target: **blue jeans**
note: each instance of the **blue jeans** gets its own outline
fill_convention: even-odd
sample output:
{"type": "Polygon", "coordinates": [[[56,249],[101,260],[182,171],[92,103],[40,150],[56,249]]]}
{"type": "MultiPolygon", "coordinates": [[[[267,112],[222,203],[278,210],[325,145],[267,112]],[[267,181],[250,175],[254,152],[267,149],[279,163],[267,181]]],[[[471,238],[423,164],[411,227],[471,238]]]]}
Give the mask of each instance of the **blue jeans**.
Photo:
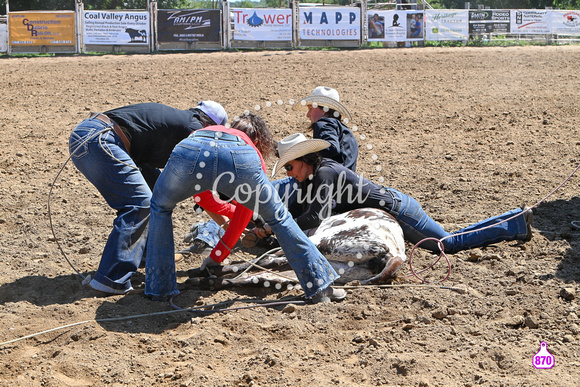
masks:
{"type": "MultiPolygon", "coordinates": [[[[287,208],[297,203],[297,196],[298,190],[293,185],[294,183],[298,184],[294,178],[288,177],[277,180],[271,182],[274,187],[277,191],[282,201],[287,208]]],[[[220,238],[219,234],[220,230],[220,226],[213,220],[209,220],[208,222],[197,224],[197,236],[194,238],[202,241],[213,247],[218,244],[220,238]]]]}
{"type": "MultiPolygon", "coordinates": [[[[453,253],[472,248],[485,246],[502,241],[508,241],[526,238],[527,232],[527,227],[524,217],[520,216],[496,226],[484,230],[472,232],[462,235],[456,235],[461,233],[492,225],[522,212],[520,208],[509,211],[501,215],[489,218],[453,233],[446,232],[440,225],[428,216],[417,201],[411,197],[391,188],[384,188],[392,195],[394,202],[393,208],[388,212],[396,218],[403,230],[405,239],[414,244],[428,237],[439,239],[447,238],[442,242],[446,253],[453,253]]],[[[440,252],[437,241],[428,240],[418,246],[438,253],[440,252]]]]}
{"type": "Polygon", "coordinates": [[[152,192],[141,173],[125,149],[121,140],[107,125],[96,119],[85,119],[73,131],[69,140],[69,149],[73,163],[77,168],[98,190],[111,208],[118,212],[113,224],[113,228],[105,245],[97,272],[90,283],[91,288],[113,294],[124,294],[132,289],[130,278],[140,265],[146,245],[150,200],[152,192]]]}
{"type": "Polygon", "coordinates": [[[230,135],[223,134],[222,138],[197,137],[195,132],[177,145],[155,186],[151,202],[151,214],[149,236],[147,249],[145,294],[161,300],[178,293],[174,257],[174,241],[172,219],[172,213],[176,204],[198,193],[208,190],[219,192],[235,200],[261,216],[272,228],[295,273],[307,297],[311,297],[329,286],[339,276],[297,225],[286,209],[262,168],[259,156],[252,147],[230,135]]]}

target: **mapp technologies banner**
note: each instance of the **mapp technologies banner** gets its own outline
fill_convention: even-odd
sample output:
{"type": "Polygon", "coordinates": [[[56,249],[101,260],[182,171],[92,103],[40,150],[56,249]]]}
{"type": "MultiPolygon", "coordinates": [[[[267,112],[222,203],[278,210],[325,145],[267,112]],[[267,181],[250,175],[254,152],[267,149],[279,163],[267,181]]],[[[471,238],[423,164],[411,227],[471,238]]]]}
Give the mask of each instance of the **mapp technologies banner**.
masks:
{"type": "Polygon", "coordinates": [[[46,45],[50,46],[71,45],[75,45],[75,21],[74,12],[24,12],[22,13],[9,13],[9,38],[10,45],[16,46],[29,45],[35,46],[46,45]]]}
{"type": "Polygon", "coordinates": [[[146,12],[132,12],[90,11],[85,11],[83,15],[83,40],[85,45],[91,44],[100,45],[117,45],[126,44],[147,45],[149,41],[149,14],[146,12]]]}
{"type": "Polygon", "coordinates": [[[206,42],[220,42],[220,26],[221,10],[159,10],[157,19],[158,27],[158,42],[197,42],[201,41],[206,42]]]}
{"type": "Polygon", "coordinates": [[[425,10],[427,27],[425,31],[426,33],[426,40],[433,41],[469,40],[469,33],[468,10],[425,10]]]}
{"type": "Polygon", "coordinates": [[[260,41],[292,41],[292,11],[289,9],[259,9],[236,8],[232,9],[234,25],[233,40],[260,41]]]}
{"type": "Polygon", "coordinates": [[[300,7],[300,38],[306,40],[360,40],[360,8],[350,8],[326,7],[322,8],[310,7],[300,7]]]}

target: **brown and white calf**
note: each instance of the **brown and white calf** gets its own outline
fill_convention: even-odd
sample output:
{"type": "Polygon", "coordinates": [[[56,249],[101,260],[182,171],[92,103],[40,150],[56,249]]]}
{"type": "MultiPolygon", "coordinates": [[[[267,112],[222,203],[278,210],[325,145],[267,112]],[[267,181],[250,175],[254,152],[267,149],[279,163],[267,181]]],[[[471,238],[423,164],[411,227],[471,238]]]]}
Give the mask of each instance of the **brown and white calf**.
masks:
{"type": "MultiPolygon", "coordinates": [[[[335,283],[341,285],[357,280],[361,285],[385,283],[394,278],[396,272],[407,259],[402,229],[395,219],[385,211],[371,208],[361,208],[327,218],[315,229],[309,230],[309,237],[341,277],[335,283]]],[[[262,267],[270,269],[275,268],[275,272],[261,271],[245,271],[252,265],[246,262],[223,266],[210,267],[205,270],[193,269],[188,271],[190,278],[187,283],[196,287],[218,289],[239,286],[262,286],[280,289],[284,286],[298,282],[283,252],[265,256],[255,263],[262,267]]]]}

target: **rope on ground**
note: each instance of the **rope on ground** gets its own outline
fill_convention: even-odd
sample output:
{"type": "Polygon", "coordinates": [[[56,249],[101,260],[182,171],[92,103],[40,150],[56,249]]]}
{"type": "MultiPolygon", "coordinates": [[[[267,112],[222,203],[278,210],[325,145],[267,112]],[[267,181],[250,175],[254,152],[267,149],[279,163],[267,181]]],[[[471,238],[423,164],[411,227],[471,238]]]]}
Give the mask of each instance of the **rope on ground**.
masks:
{"type": "MultiPolygon", "coordinates": [[[[216,308],[232,301],[229,301],[189,308],[184,309],[180,308],[167,311],[157,312],[120,317],[87,320],[61,326],[10,340],[0,343],[0,347],[30,338],[68,328],[93,322],[98,323],[123,321],[146,317],[165,315],[182,312],[207,313],[221,313],[231,311],[261,307],[277,306],[287,304],[305,304],[307,301],[276,301],[272,302],[261,300],[250,299],[248,300],[233,300],[240,302],[253,302],[257,304],[241,307],[214,309],[207,311],[203,308],[216,308]]],[[[173,303],[172,306],[176,307],[173,303]]]]}

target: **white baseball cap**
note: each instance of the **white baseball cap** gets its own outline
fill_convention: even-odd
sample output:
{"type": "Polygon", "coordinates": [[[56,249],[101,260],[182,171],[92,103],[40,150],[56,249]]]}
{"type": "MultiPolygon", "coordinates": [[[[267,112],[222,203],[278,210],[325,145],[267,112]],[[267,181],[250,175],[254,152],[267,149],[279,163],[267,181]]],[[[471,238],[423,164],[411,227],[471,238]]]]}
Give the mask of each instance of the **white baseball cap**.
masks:
{"type": "Polygon", "coordinates": [[[198,103],[196,108],[202,111],[211,119],[218,125],[224,125],[228,122],[228,117],[226,112],[222,105],[216,102],[212,101],[202,101],[198,103]]]}

